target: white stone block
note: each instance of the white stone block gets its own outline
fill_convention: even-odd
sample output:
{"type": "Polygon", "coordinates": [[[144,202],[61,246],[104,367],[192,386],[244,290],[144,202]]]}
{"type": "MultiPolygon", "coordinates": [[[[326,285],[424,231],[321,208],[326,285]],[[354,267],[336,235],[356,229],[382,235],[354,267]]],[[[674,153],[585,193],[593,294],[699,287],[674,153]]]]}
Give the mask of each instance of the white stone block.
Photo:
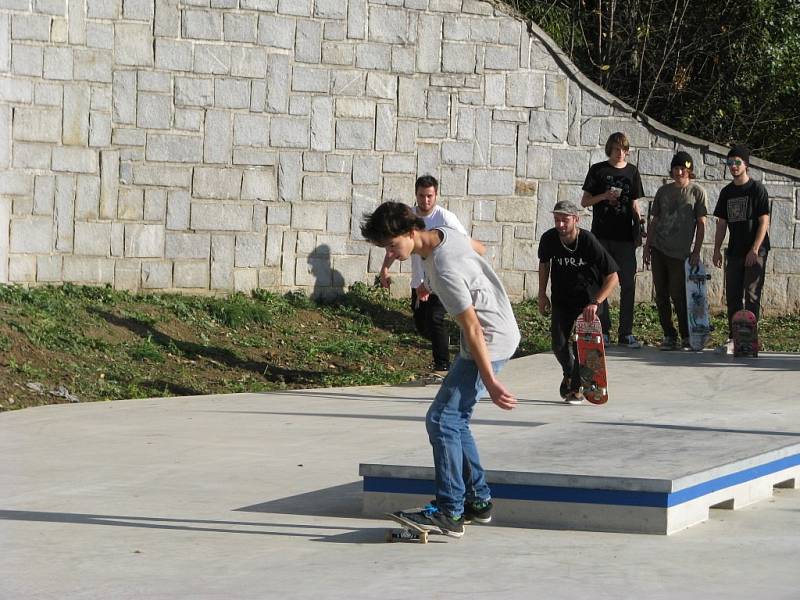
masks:
{"type": "Polygon", "coordinates": [[[8,248],[12,253],[29,254],[46,254],[53,250],[54,242],[53,219],[49,217],[30,216],[20,219],[10,219],[9,243],[8,248]]]}
{"type": "Polygon", "coordinates": [[[152,67],[154,63],[153,38],[152,29],[149,24],[118,22],[115,25],[114,56],[115,64],[126,65],[152,67]]]}
{"type": "Polygon", "coordinates": [[[242,170],[237,168],[230,168],[196,167],[194,171],[192,190],[192,195],[197,198],[234,199],[239,198],[241,190],[242,178],[242,170]]]}
{"type": "Polygon", "coordinates": [[[235,267],[259,267],[264,266],[265,254],[265,246],[266,236],[262,234],[237,234],[235,244],[235,267]]]}
{"type": "Polygon", "coordinates": [[[173,284],[175,288],[196,289],[209,289],[209,266],[208,261],[179,261],[175,260],[173,270],[173,284]]]}
{"type": "Polygon", "coordinates": [[[244,171],[242,187],[241,198],[245,200],[253,200],[272,201],[277,200],[278,196],[275,173],[274,168],[267,168],[265,169],[255,170],[249,169],[244,171]]]}
{"type": "Polygon", "coordinates": [[[74,251],[76,255],[95,256],[100,256],[105,257],[109,255],[111,243],[111,223],[107,222],[89,222],[75,221],[75,238],[74,251]]]}
{"type": "Polygon", "coordinates": [[[191,212],[191,220],[190,225],[192,229],[203,231],[247,231],[251,230],[253,209],[251,204],[217,202],[193,202],[191,212]]]}

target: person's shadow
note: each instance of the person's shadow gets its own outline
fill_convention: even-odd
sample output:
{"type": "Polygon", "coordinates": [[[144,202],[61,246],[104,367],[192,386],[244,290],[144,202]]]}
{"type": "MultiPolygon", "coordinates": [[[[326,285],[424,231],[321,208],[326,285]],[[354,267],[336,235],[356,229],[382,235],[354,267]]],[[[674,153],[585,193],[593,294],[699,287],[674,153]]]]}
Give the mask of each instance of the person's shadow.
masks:
{"type": "Polygon", "coordinates": [[[332,268],[330,248],[327,244],[321,244],[309,255],[307,261],[311,274],[315,277],[314,287],[311,296],[312,300],[319,303],[330,303],[345,294],[345,283],[343,275],[338,271],[332,268]]]}

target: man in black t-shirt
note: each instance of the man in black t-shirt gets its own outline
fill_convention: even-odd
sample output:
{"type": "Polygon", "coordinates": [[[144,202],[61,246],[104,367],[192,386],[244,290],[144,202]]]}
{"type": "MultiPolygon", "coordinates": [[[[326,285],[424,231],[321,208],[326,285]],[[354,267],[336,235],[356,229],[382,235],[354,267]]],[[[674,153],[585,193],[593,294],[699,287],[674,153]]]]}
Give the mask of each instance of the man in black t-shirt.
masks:
{"type": "MultiPolygon", "coordinates": [[[[636,252],[636,236],[641,218],[637,199],[644,196],[642,182],[637,168],[626,161],[631,147],[624,133],[618,132],[611,135],[606,142],[605,150],[608,160],[591,165],[583,185],[584,194],[581,201],[582,207],[592,207],[593,217],[591,231],[619,265],[620,299],[620,313],[618,331],[618,344],[633,348],[641,348],[641,344],[632,333],[635,296],[636,252]]],[[[611,324],[606,300],[601,319],[604,333],[608,342],[611,324]]]]}
{"type": "MultiPolygon", "coordinates": [[[[717,268],[723,264],[721,247],[729,230],[730,234],[725,257],[725,289],[730,338],[730,321],[734,313],[744,308],[753,312],[758,320],[760,312],[760,299],[765,277],[765,267],[770,245],[768,232],[770,220],[770,209],[768,192],[761,183],[750,178],[748,173],[750,149],[743,145],[736,145],[728,153],[726,162],[734,180],[722,189],[714,212],[717,222],[714,245],[713,263],[717,268]]],[[[730,341],[717,350],[729,352],[730,341]]]]}
{"type": "Polygon", "coordinates": [[[618,283],[618,266],[612,257],[591,233],[578,227],[580,209],[574,202],[559,201],[553,209],[555,227],[545,232],[539,241],[538,256],[540,261],[538,302],[541,315],[551,311],[551,338],[553,351],[562,368],[563,378],[560,388],[560,394],[569,404],[579,404],[582,400],[579,391],[580,385],[579,366],[576,360],[577,350],[570,342],[572,327],[577,317],[582,313],[586,321],[592,321],[596,315],[601,318],[607,297],[618,283]],[[551,286],[552,305],[546,294],[549,279],[551,286]]]}

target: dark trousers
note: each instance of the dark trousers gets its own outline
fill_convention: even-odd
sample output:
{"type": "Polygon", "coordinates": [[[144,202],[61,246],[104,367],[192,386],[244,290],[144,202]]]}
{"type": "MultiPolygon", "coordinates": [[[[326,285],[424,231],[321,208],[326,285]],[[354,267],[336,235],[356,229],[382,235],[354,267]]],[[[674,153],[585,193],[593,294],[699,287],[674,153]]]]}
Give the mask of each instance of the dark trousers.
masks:
{"type": "Polygon", "coordinates": [[[412,288],[411,299],[411,304],[415,326],[419,334],[431,341],[434,366],[438,370],[448,370],[450,361],[449,346],[449,333],[447,323],[445,322],[446,310],[436,294],[430,294],[426,301],[418,301],[416,289],[412,288]]]}
{"type": "Polygon", "coordinates": [[[726,266],[725,271],[726,281],[725,288],[729,329],[730,338],[730,323],[733,315],[743,308],[752,312],[759,320],[761,304],[760,300],[765,278],[767,255],[767,251],[761,251],[758,256],[756,263],[749,267],[745,266],[745,257],[738,257],[726,256],[726,266]]]}
{"type": "MultiPolygon", "coordinates": [[[[619,266],[620,302],[618,337],[622,338],[632,334],[634,305],[635,299],[635,276],[637,267],[636,260],[636,247],[633,241],[628,242],[622,241],[599,239],[600,243],[611,255],[619,266]]],[[[603,310],[600,318],[604,334],[610,335],[611,324],[607,301],[604,301],[602,306],[603,310]]]]}
{"type": "MultiPolygon", "coordinates": [[[[577,360],[577,346],[573,333],[573,327],[576,319],[582,312],[583,308],[567,308],[553,306],[551,314],[551,346],[555,356],[561,367],[564,377],[570,377],[570,390],[574,391],[580,389],[580,381],[579,364],[577,360]]],[[[598,309],[598,317],[602,320],[603,309],[601,305],[598,309]]]]}
{"type": "Polygon", "coordinates": [[[655,291],[655,298],[660,322],[664,336],[676,339],[677,333],[672,321],[672,305],[674,305],[681,339],[689,338],[685,280],[685,260],[669,257],[656,248],[651,248],[651,266],[653,283],[655,291]]]}

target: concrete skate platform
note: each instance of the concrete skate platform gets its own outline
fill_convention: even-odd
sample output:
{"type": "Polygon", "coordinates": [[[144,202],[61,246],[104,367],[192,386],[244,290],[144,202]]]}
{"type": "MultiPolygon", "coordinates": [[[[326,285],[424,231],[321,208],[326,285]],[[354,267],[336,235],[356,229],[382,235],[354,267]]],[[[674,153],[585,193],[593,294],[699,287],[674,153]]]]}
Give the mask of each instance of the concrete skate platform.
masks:
{"type": "MultiPolygon", "coordinates": [[[[797,488],[800,483],[800,436],[796,433],[732,429],[708,423],[702,426],[636,423],[603,420],[608,406],[563,407],[574,410],[574,421],[536,424],[515,428],[499,436],[476,436],[495,505],[495,513],[498,523],[527,527],[637,533],[670,534],[709,519],[710,508],[737,509],[772,496],[774,487],[797,488]]],[[[637,358],[633,351],[612,351],[609,360],[611,403],[628,400],[630,392],[662,399],[665,408],[693,398],[699,407],[713,403],[715,410],[727,406],[726,389],[732,399],[737,391],[751,389],[758,373],[771,372],[780,377],[782,358],[777,355],[745,360],[711,354],[661,353],[646,348],[640,356],[661,364],[658,378],[651,376],[628,389],[614,390],[623,386],[614,376],[626,372],[626,362],[637,358]],[[708,367],[721,372],[709,380],[708,367]]],[[[362,463],[359,472],[363,479],[365,514],[372,515],[426,503],[434,496],[434,473],[430,448],[424,448],[404,456],[362,463]]],[[[749,399],[755,409],[770,393],[767,387],[749,399]]]]}
{"type": "MultiPolygon", "coordinates": [[[[711,519],[672,536],[504,527],[509,509],[491,526],[470,526],[461,540],[434,535],[428,545],[384,543],[389,521],[364,516],[360,462],[429,467],[424,415],[437,386],[372,386],[52,405],[0,414],[0,548],[0,598],[50,600],[185,600],[215,600],[408,598],[410,582],[436,596],[498,596],[505,599],[601,597],[664,600],[699,597],[747,600],[765,594],[772,600],[796,600],[800,579],[796,558],[800,549],[800,491],[777,488],[772,498],[738,510],[710,510],[711,519]]],[[[743,459],[727,455],[726,448],[747,448],[751,440],[769,440],[773,452],[800,442],[800,355],[766,355],[745,361],[687,354],[610,349],[611,400],[606,406],[566,406],[557,396],[560,372],[551,353],[511,360],[502,378],[519,399],[518,408],[507,413],[482,400],[473,419],[473,431],[492,471],[586,474],[595,464],[619,462],[613,474],[647,479],[641,468],[655,456],[656,439],[668,441],[659,458],[666,472],[685,477],[681,454],[696,458],[697,439],[739,440],[707,444],[718,467],[743,459]],[[617,438],[609,451],[601,437],[617,438]],[[587,441],[575,432],[597,437],[587,441]],[[542,467],[525,465],[532,458],[542,467]]],[[[401,499],[393,509],[410,505],[401,499]]]]}

